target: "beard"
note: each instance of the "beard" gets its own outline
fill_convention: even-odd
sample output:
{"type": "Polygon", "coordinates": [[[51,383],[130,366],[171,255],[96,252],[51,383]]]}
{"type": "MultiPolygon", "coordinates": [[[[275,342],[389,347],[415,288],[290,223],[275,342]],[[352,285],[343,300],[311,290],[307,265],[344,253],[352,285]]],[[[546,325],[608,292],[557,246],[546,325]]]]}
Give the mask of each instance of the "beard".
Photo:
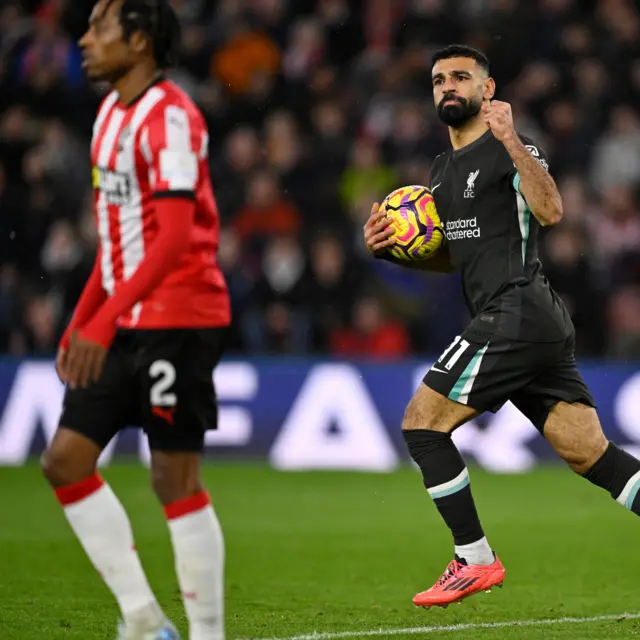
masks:
{"type": "Polygon", "coordinates": [[[482,100],[474,97],[468,100],[461,97],[449,94],[444,96],[437,106],[437,113],[441,121],[450,127],[455,128],[461,128],[481,111],[482,100]],[[444,105],[449,100],[455,100],[456,103],[444,105]]]}

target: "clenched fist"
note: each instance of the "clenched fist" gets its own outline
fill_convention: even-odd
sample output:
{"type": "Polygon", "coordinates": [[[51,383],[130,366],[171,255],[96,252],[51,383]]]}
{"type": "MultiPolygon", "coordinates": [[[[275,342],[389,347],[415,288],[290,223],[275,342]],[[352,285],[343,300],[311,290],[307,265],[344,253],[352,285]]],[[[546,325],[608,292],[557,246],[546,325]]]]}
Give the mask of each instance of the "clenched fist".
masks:
{"type": "Polygon", "coordinates": [[[365,243],[369,252],[376,256],[384,253],[388,247],[392,246],[395,242],[394,235],[394,229],[391,224],[391,220],[377,202],[373,204],[369,218],[363,227],[365,243]]]}
{"type": "Polygon", "coordinates": [[[511,107],[509,103],[494,100],[494,101],[482,103],[482,112],[485,122],[490,128],[495,138],[501,142],[516,136],[511,107]]]}

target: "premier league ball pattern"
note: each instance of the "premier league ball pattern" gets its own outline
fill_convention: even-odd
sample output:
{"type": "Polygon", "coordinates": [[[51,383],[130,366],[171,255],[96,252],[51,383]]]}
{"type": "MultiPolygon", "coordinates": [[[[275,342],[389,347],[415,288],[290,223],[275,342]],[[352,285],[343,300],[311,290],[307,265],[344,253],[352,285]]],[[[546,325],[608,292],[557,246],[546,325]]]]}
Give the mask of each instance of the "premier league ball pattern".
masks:
{"type": "Polygon", "coordinates": [[[391,219],[395,230],[395,244],[388,250],[392,255],[401,260],[423,260],[432,257],[442,245],[445,238],[440,219],[437,212],[433,196],[428,188],[421,186],[407,186],[395,190],[385,198],[382,205],[391,219]]]}

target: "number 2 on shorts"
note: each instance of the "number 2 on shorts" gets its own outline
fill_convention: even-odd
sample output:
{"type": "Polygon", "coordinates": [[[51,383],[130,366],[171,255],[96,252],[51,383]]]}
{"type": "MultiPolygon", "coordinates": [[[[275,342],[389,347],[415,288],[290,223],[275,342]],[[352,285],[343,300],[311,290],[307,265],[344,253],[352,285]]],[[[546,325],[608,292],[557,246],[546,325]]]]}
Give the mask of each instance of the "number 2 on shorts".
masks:
{"type": "Polygon", "coordinates": [[[156,379],[150,390],[150,400],[152,406],[163,407],[172,407],[177,405],[177,395],[170,390],[176,380],[176,371],[174,365],[170,362],[166,360],[156,360],[151,365],[149,369],[149,374],[152,379],[156,379]]]}

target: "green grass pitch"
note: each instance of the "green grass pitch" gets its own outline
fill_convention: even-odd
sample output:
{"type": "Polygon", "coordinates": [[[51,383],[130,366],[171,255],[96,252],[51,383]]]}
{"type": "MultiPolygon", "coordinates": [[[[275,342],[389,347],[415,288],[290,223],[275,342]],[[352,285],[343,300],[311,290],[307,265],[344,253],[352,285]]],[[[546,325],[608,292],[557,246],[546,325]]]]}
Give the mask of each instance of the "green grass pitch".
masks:
{"type": "MultiPolygon", "coordinates": [[[[558,466],[519,476],[494,476],[472,469],[472,486],[487,534],[508,569],[504,589],[477,595],[460,605],[429,611],[415,608],[410,601],[415,592],[429,587],[453,556],[449,536],[415,471],[408,469],[389,475],[334,473],[279,473],[261,466],[228,464],[206,466],[205,477],[224,528],[227,544],[227,638],[284,638],[315,633],[364,632],[379,629],[397,629],[569,617],[593,617],[640,611],[640,522],[603,492],[558,466]]],[[[0,640],[106,640],[114,637],[117,611],[110,595],[84,555],[35,465],[14,469],[0,469],[0,640]]],[[[185,621],[174,573],[169,539],[161,510],[150,491],[146,469],[134,464],[117,464],[103,471],[130,514],[142,560],[160,601],[183,631],[185,621]]],[[[626,618],[570,624],[418,632],[374,637],[429,638],[605,639],[640,637],[640,620],[626,618]]]]}

